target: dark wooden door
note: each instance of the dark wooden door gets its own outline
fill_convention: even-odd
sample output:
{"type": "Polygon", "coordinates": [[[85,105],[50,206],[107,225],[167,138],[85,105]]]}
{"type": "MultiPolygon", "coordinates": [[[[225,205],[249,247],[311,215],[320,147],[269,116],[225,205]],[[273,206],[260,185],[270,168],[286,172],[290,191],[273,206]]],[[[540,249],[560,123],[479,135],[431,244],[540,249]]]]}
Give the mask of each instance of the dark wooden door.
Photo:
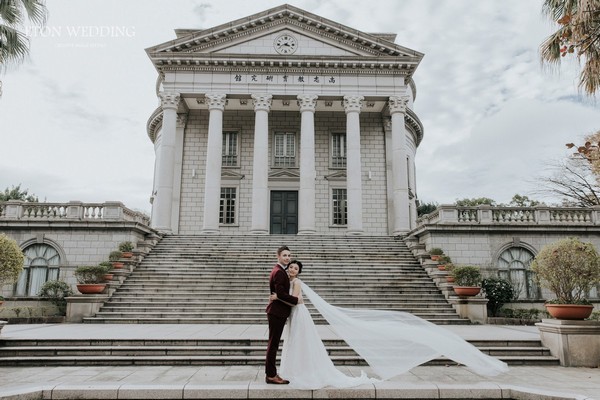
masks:
{"type": "Polygon", "coordinates": [[[298,191],[271,191],[271,197],[270,234],[297,234],[298,224],[298,191]]]}

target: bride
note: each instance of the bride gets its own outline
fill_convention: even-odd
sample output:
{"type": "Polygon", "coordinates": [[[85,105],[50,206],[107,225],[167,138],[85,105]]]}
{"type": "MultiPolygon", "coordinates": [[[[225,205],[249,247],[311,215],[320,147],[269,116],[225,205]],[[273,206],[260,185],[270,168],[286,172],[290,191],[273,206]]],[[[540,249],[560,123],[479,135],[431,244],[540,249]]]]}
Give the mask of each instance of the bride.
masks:
{"type": "MultiPolygon", "coordinates": [[[[290,294],[296,297],[306,296],[338,335],[369,364],[374,372],[384,380],[405,372],[423,363],[441,356],[445,356],[468,367],[476,373],[491,376],[505,372],[509,369],[504,362],[484,354],[475,347],[454,333],[406,312],[382,310],[340,308],[331,305],[326,302],[297,277],[302,271],[302,263],[293,259],[287,268],[290,279],[290,294]]],[[[335,367],[328,354],[305,304],[299,304],[292,308],[284,341],[280,365],[280,374],[290,381],[290,387],[301,389],[317,389],[329,386],[340,388],[356,386],[380,381],[369,377],[361,370],[361,377],[352,377],[344,374],[335,367]]],[[[276,294],[271,294],[270,301],[279,301],[276,294]]]]}

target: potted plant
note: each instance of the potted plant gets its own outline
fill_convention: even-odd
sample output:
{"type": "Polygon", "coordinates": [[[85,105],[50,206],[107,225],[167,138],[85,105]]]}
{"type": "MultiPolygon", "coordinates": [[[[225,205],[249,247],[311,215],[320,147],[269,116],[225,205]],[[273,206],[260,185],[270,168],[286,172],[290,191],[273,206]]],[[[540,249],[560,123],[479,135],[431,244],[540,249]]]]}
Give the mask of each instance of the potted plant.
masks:
{"type": "Polygon", "coordinates": [[[99,265],[104,267],[106,271],[104,278],[105,281],[109,281],[113,279],[114,275],[111,271],[113,267],[112,263],[109,261],[104,261],[99,264],[99,265]]]}
{"type": "Polygon", "coordinates": [[[440,256],[444,254],[442,249],[440,248],[435,247],[431,249],[430,249],[429,253],[431,260],[436,261],[438,261],[440,257],[440,256]]]}
{"type": "Polygon", "coordinates": [[[461,265],[459,266],[455,266],[452,270],[452,275],[455,281],[453,288],[456,294],[460,297],[475,296],[480,292],[482,278],[479,267],[466,265],[461,265]]]}
{"type": "Polygon", "coordinates": [[[93,266],[83,266],[77,267],[74,273],[78,283],[76,286],[79,292],[83,294],[99,294],[103,292],[106,286],[104,282],[104,276],[106,273],[106,269],[104,266],[97,265],[93,266]]]}
{"type": "Polygon", "coordinates": [[[446,277],[447,282],[450,283],[454,283],[455,281],[454,277],[452,273],[455,267],[455,265],[451,263],[447,263],[445,266],[445,269],[448,273],[446,277]]]}
{"type": "Polygon", "coordinates": [[[550,244],[543,247],[533,261],[530,268],[536,273],[536,279],[540,285],[550,290],[556,295],[556,299],[548,300],[545,305],[547,310],[555,319],[585,319],[592,313],[593,307],[585,297],[591,288],[600,282],[600,257],[594,246],[590,243],[585,243],[576,238],[566,238],[550,244]]]}
{"type": "Polygon", "coordinates": [[[1,294],[0,296],[0,307],[2,305],[5,299],[4,298],[1,294]]]}
{"type": "Polygon", "coordinates": [[[447,269],[447,265],[451,263],[451,259],[449,256],[445,255],[441,255],[438,261],[438,270],[442,271],[446,271],[447,269]]]}
{"type": "Polygon", "coordinates": [[[126,258],[130,258],[134,255],[133,254],[132,250],[134,249],[133,243],[130,241],[124,241],[119,244],[118,248],[122,253],[122,257],[126,258]]]}
{"type": "Polygon", "coordinates": [[[109,255],[109,260],[111,261],[113,268],[117,269],[119,268],[123,268],[124,264],[120,259],[122,258],[122,252],[118,250],[114,250],[116,251],[112,251],[109,255]]]}
{"type": "Polygon", "coordinates": [[[15,283],[18,279],[19,275],[23,268],[24,262],[24,256],[16,241],[4,234],[0,234],[0,287],[5,284],[15,283]]]}

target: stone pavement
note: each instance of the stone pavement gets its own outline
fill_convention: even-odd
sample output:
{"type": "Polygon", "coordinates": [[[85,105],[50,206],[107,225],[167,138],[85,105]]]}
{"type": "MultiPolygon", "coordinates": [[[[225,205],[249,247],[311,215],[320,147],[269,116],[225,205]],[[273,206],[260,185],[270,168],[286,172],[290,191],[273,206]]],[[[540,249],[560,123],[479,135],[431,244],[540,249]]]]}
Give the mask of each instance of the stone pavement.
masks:
{"type": "MultiPolygon", "coordinates": [[[[348,389],[294,390],[286,386],[265,385],[262,366],[157,366],[95,367],[0,367],[0,399],[117,399],[248,398],[262,399],[279,398],[320,398],[501,399],[600,399],[600,369],[526,366],[513,366],[508,373],[495,377],[480,377],[460,365],[418,367],[405,374],[384,382],[348,389]]],[[[238,338],[267,338],[267,327],[262,325],[123,325],[57,324],[53,325],[7,325],[1,332],[2,338],[113,338],[117,339],[238,338]]],[[[540,338],[536,327],[520,326],[475,325],[471,326],[444,326],[466,339],[525,339],[540,338]]],[[[336,339],[337,335],[324,325],[318,325],[319,333],[323,339],[336,339]]],[[[370,374],[369,367],[338,367],[345,373],[356,375],[362,370],[370,374]]]]}

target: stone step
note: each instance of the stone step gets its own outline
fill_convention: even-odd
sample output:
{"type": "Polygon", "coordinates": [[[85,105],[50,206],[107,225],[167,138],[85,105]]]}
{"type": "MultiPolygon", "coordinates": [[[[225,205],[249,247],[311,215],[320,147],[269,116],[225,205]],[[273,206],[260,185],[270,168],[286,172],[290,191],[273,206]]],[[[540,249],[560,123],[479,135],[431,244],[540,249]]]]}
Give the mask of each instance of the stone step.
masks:
{"type": "MultiPolygon", "coordinates": [[[[230,324],[234,325],[239,324],[249,324],[253,325],[262,324],[266,321],[264,313],[261,318],[255,318],[239,317],[231,319],[221,317],[213,318],[170,318],[166,317],[158,318],[144,318],[139,316],[125,317],[122,318],[101,316],[93,317],[87,317],[83,319],[84,323],[126,324],[230,324]]],[[[456,315],[445,318],[438,316],[426,319],[430,322],[441,325],[466,325],[471,324],[469,320],[463,319],[456,315]]],[[[314,322],[319,325],[323,325],[327,321],[317,318],[314,322]]]]}

